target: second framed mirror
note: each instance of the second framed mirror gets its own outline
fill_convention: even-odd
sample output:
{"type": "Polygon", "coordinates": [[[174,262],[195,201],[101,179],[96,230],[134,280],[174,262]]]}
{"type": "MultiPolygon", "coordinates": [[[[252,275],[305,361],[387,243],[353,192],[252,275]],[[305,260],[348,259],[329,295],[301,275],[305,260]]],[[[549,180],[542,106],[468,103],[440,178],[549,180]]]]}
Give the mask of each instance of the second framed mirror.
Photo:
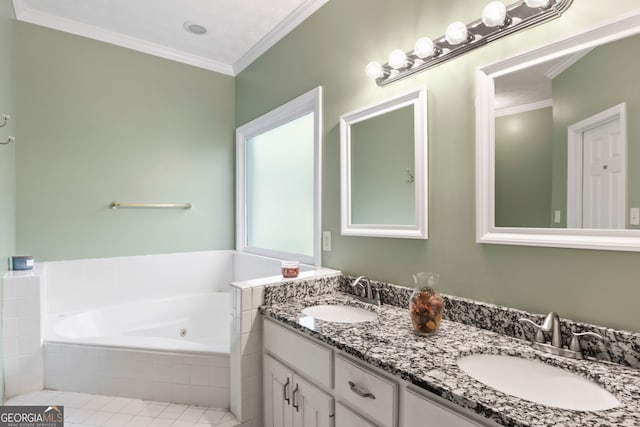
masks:
{"type": "Polygon", "coordinates": [[[341,131],[341,209],[342,235],[426,239],[428,235],[427,204],[427,92],[424,86],[342,116],[340,121],[341,131]]]}

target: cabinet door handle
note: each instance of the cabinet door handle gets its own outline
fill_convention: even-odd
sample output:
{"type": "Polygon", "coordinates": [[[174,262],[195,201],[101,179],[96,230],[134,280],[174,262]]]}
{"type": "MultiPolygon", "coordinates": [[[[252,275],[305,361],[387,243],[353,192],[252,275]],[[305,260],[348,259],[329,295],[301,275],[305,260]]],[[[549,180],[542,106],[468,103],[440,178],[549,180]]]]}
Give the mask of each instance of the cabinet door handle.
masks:
{"type": "Polygon", "coordinates": [[[372,393],[362,391],[354,382],[350,381],[348,381],[349,386],[351,391],[360,396],[364,398],[369,398],[373,400],[377,399],[376,398],[375,395],[371,394],[372,393]]]}
{"type": "Polygon", "coordinates": [[[299,412],[299,406],[297,402],[296,395],[298,393],[299,389],[299,385],[297,383],[294,390],[292,394],[293,406],[296,410],[296,412],[299,412]]]}
{"type": "Polygon", "coordinates": [[[283,392],[284,400],[288,403],[286,404],[290,404],[290,400],[288,396],[288,390],[290,382],[290,378],[288,376],[285,384],[284,384],[283,388],[283,392]]]}

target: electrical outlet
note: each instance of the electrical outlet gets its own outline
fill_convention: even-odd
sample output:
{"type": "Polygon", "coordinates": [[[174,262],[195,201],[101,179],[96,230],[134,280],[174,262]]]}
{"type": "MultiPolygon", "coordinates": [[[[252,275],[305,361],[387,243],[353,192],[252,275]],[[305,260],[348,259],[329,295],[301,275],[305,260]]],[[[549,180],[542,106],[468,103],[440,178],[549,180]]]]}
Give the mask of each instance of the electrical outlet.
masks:
{"type": "Polygon", "coordinates": [[[331,232],[329,231],[324,231],[322,234],[322,250],[325,251],[332,251],[331,232]]]}

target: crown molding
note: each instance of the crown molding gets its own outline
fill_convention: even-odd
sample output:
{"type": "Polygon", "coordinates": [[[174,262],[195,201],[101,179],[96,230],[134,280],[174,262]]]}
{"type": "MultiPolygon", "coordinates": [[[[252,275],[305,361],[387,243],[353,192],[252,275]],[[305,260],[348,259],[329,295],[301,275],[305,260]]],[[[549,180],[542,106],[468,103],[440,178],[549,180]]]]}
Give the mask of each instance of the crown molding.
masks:
{"type": "Polygon", "coordinates": [[[50,28],[72,34],[93,39],[179,62],[227,75],[235,76],[231,65],[200,56],[186,53],[181,51],[133,37],[127,36],[120,33],[107,30],[94,26],[31,9],[25,6],[23,0],[13,0],[16,18],[21,21],[50,28]]]}
{"type": "Polygon", "coordinates": [[[495,118],[521,113],[549,107],[553,106],[552,99],[546,99],[544,100],[531,103],[518,105],[510,107],[503,108],[495,111],[495,118]]]}
{"type": "Polygon", "coordinates": [[[308,0],[298,7],[273,29],[253,46],[232,65],[204,57],[187,53],[116,32],[35,10],[27,7],[24,0],[12,0],[14,7],[16,18],[20,21],[42,26],[112,44],[213,71],[234,77],[325,4],[329,0],[308,0]]]}
{"type": "Polygon", "coordinates": [[[564,59],[549,69],[544,75],[549,79],[553,79],[559,75],[574,64],[593,50],[592,48],[580,51],[568,56],[564,59]]]}
{"type": "Polygon", "coordinates": [[[308,0],[297,8],[286,18],[235,62],[232,67],[235,75],[240,73],[263,54],[314,13],[329,0],[308,0]]]}

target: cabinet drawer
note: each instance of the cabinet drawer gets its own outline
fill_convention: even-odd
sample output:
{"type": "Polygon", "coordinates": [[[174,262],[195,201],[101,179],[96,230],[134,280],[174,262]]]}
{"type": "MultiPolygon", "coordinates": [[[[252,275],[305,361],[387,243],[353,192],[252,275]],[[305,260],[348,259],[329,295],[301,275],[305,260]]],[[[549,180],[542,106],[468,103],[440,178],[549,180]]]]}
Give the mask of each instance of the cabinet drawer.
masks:
{"type": "Polygon", "coordinates": [[[375,425],[367,421],[341,404],[336,404],[335,419],[335,427],[376,427],[375,425]]]}
{"type": "Polygon", "coordinates": [[[394,427],[397,423],[397,400],[398,388],[397,384],[360,366],[337,354],[335,364],[335,392],[337,400],[344,402],[368,418],[376,421],[381,427],[394,427]]]}
{"type": "Polygon", "coordinates": [[[413,427],[421,425],[428,425],[454,427],[478,427],[483,425],[462,415],[447,407],[421,395],[409,389],[404,392],[404,405],[402,427],[413,427]]]}
{"type": "Polygon", "coordinates": [[[264,322],[263,341],[263,345],[265,349],[293,368],[296,372],[318,384],[322,385],[328,388],[332,388],[332,360],[333,354],[332,350],[328,349],[309,340],[270,321],[264,322]]]}

